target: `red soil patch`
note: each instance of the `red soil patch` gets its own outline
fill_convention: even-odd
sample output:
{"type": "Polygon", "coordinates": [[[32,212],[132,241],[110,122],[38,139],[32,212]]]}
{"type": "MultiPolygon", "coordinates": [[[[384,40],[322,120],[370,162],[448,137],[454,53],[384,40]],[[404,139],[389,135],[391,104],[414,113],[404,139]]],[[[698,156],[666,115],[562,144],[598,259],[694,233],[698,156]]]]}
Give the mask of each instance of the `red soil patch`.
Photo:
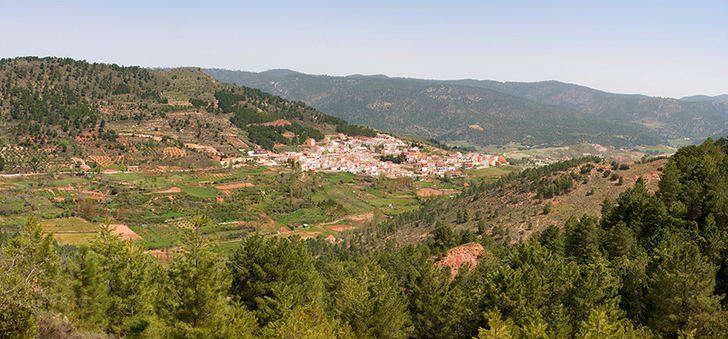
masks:
{"type": "Polygon", "coordinates": [[[241,188],[248,187],[254,187],[255,185],[251,183],[234,183],[236,184],[232,184],[216,186],[214,187],[220,190],[225,190],[241,188]]]}
{"type": "Polygon", "coordinates": [[[166,250],[150,250],[145,253],[151,254],[150,255],[161,261],[168,262],[171,257],[173,253],[166,250]]]}
{"type": "Polygon", "coordinates": [[[103,200],[104,198],[104,194],[98,192],[88,191],[80,191],[79,193],[83,194],[87,199],[89,198],[97,200],[103,200]]]}
{"type": "Polygon", "coordinates": [[[156,191],[153,193],[165,194],[176,193],[180,193],[183,191],[178,187],[172,187],[168,189],[160,191],[156,191]]]}
{"type": "Polygon", "coordinates": [[[287,120],[282,119],[278,119],[280,120],[277,120],[261,124],[264,126],[282,126],[291,125],[291,122],[287,120]]]}
{"type": "Polygon", "coordinates": [[[450,195],[458,193],[458,191],[453,189],[441,189],[441,190],[429,188],[425,188],[418,190],[416,193],[417,196],[422,197],[438,196],[443,195],[450,195]]]}
{"type": "Polygon", "coordinates": [[[324,239],[326,241],[331,244],[335,244],[336,242],[336,238],[332,235],[330,235],[324,239]]]}
{"type": "Polygon", "coordinates": [[[437,196],[445,194],[445,193],[439,190],[435,189],[428,188],[419,189],[416,193],[417,196],[422,197],[437,196]]]}
{"type": "Polygon", "coordinates": [[[648,184],[652,182],[653,180],[658,181],[660,180],[660,174],[657,172],[653,172],[655,173],[648,173],[642,176],[646,181],[646,184],[648,184]]]}
{"type": "Polygon", "coordinates": [[[372,220],[374,216],[374,212],[370,212],[368,213],[363,213],[365,214],[347,216],[346,219],[351,221],[354,222],[362,223],[363,222],[367,222],[372,220]]]}
{"type": "Polygon", "coordinates": [[[126,239],[135,240],[141,239],[142,238],[138,235],[127,226],[122,224],[115,224],[111,226],[117,227],[116,228],[113,233],[121,235],[122,239],[126,239]]]}
{"type": "Polygon", "coordinates": [[[331,230],[335,232],[340,232],[351,229],[352,229],[356,228],[350,225],[333,225],[331,226],[327,226],[326,228],[331,230]]]}
{"type": "MultiPolygon", "coordinates": [[[[192,106],[192,104],[188,101],[190,100],[168,100],[167,104],[170,106],[192,106]]],[[[186,112],[182,112],[182,114],[186,114],[186,112]]],[[[176,113],[171,113],[167,115],[174,114],[176,113]]]]}
{"type": "Polygon", "coordinates": [[[451,275],[450,280],[454,279],[462,265],[466,264],[470,264],[470,269],[474,268],[484,253],[484,248],[480,244],[473,242],[456,247],[449,250],[446,255],[441,261],[436,264],[440,267],[449,267],[451,271],[451,275]]]}
{"type": "Polygon", "coordinates": [[[198,151],[201,151],[209,153],[215,154],[219,153],[216,149],[210,146],[202,145],[191,143],[184,143],[183,145],[188,148],[198,151]]]}
{"type": "Polygon", "coordinates": [[[103,155],[99,156],[95,155],[96,156],[89,156],[90,159],[99,164],[102,166],[108,166],[113,165],[113,161],[110,156],[103,155]]]}
{"type": "Polygon", "coordinates": [[[216,202],[221,204],[224,203],[224,198],[222,197],[216,197],[216,202]]]}

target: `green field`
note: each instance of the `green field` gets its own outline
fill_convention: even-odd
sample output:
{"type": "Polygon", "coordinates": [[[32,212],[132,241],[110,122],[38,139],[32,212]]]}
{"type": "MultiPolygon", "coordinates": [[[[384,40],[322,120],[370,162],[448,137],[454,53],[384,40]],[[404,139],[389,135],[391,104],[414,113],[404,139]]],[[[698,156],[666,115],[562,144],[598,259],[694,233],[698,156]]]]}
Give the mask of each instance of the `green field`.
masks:
{"type": "Polygon", "coordinates": [[[337,233],[319,225],[343,225],[344,229],[368,224],[372,214],[390,216],[417,209],[422,203],[416,193],[420,188],[446,189],[458,192],[463,189],[467,181],[480,178],[495,178],[513,170],[509,167],[467,170],[468,178],[431,179],[425,180],[400,180],[362,176],[343,172],[321,173],[301,173],[285,167],[272,169],[260,166],[245,166],[238,168],[165,173],[157,172],[97,173],[90,176],[51,175],[39,177],[0,178],[0,197],[5,203],[0,209],[0,230],[11,232],[19,229],[29,215],[37,215],[46,231],[56,232],[58,243],[76,245],[88,242],[94,234],[97,225],[109,216],[114,222],[126,225],[152,249],[174,246],[180,227],[189,227],[192,216],[207,215],[215,225],[211,232],[226,243],[251,233],[274,234],[281,228],[296,228],[294,233],[308,236],[329,235],[337,233]],[[215,188],[230,185],[229,189],[215,188]]]}

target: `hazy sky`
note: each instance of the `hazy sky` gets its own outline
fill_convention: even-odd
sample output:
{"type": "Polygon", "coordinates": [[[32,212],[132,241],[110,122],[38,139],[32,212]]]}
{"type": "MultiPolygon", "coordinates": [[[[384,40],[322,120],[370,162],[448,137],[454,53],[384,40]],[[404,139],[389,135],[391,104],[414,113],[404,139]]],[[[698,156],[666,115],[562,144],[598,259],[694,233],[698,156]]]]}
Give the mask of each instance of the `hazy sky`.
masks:
{"type": "Polygon", "coordinates": [[[276,68],[287,68],[307,73],[337,75],[357,73],[441,79],[471,78],[516,81],[561,80],[615,92],[677,97],[695,94],[715,95],[728,92],[728,1],[512,1],[339,1],[335,2],[305,0],[286,2],[259,0],[254,2],[120,1],[14,1],[0,0],[0,57],[35,55],[65,56],[92,61],[145,66],[197,66],[258,71],[276,68]]]}

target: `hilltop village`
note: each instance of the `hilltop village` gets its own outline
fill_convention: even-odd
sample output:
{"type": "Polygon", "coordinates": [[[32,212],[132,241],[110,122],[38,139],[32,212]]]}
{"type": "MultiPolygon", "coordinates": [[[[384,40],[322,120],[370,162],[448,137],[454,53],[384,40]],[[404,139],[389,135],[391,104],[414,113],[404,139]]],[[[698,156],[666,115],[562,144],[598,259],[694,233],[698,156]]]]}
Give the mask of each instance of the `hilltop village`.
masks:
{"type": "Polygon", "coordinates": [[[243,158],[227,159],[222,161],[222,165],[231,165],[252,159],[261,165],[274,166],[292,162],[298,163],[303,171],[318,171],[345,172],[368,175],[377,177],[382,176],[390,178],[405,177],[428,177],[463,176],[462,169],[471,168],[481,168],[506,164],[506,160],[503,156],[487,155],[473,152],[463,153],[459,152],[443,155],[422,152],[419,147],[410,145],[396,137],[379,133],[375,137],[349,136],[342,134],[328,135],[319,144],[313,139],[306,140],[305,150],[275,153],[260,149],[248,151],[248,159],[243,158]]]}

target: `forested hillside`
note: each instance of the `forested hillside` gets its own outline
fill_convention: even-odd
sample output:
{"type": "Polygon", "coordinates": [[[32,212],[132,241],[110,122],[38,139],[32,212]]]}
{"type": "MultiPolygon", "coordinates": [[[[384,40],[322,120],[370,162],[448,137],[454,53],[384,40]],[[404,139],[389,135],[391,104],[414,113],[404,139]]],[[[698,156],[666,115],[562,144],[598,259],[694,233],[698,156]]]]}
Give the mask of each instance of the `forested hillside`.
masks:
{"type": "Polygon", "coordinates": [[[390,236],[406,242],[417,241],[425,234],[432,232],[438,224],[450,224],[455,232],[467,231],[477,234],[487,233],[494,238],[509,243],[522,241],[551,225],[563,225],[572,215],[598,214],[605,199],[614,201],[622,193],[641,179],[649,190],[656,191],[660,171],[667,160],[660,158],[649,159],[631,164],[604,161],[600,157],[591,156],[509,173],[497,181],[475,180],[456,197],[445,199],[441,198],[424,202],[428,207],[401,215],[390,223],[394,233],[390,236]]]}
{"type": "Polygon", "coordinates": [[[678,99],[609,93],[582,86],[553,81],[527,83],[469,80],[447,81],[447,83],[485,88],[528,99],[538,103],[574,109],[589,116],[617,122],[636,122],[652,128],[661,135],[670,138],[706,138],[728,127],[728,103],[724,97],[698,97],[678,99]]]}
{"type": "MultiPolygon", "coordinates": [[[[250,236],[227,257],[214,250],[217,243],[204,235],[211,222],[204,215],[182,231],[178,251],[163,265],[145,253],[142,246],[113,234],[110,220],[103,224],[89,247],[55,246],[33,218],[18,234],[2,234],[0,259],[0,332],[6,336],[171,337],[370,338],[434,338],[451,337],[466,338],[727,337],[728,330],[725,294],[728,283],[728,141],[721,139],[682,148],[664,164],[656,192],[649,190],[645,179],[638,179],[614,200],[604,200],[600,215],[578,215],[515,243],[486,230],[478,235],[468,230],[454,231],[456,225],[433,214],[442,200],[432,200],[419,211],[348,235],[344,240],[333,244],[321,239],[250,236]],[[483,246],[474,269],[460,268],[456,277],[439,263],[454,246],[476,242],[483,246]],[[400,227],[431,227],[432,232],[418,241],[404,243],[394,236],[400,227]]],[[[602,161],[585,158],[506,176],[494,183],[473,186],[453,201],[462,203],[483,198],[485,190],[512,186],[541,195],[542,199],[563,194],[579,179],[598,168],[602,161]]]]}
{"type": "Polygon", "coordinates": [[[375,76],[354,76],[342,77],[314,76],[283,70],[255,73],[214,69],[206,69],[207,73],[222,81],[258,88],[292,100],[303,101],[324,112],[358,123],[362,123],[383,130],[411,134],[448,142],[461,141],[475,145],[505,144],[513,141],[528,145],[567,145],[587,142],[618,146],[662,143],[664,139],[641,125],[633,124],[631,120],[611,121],[595,115],[586,115],[573,108],[542,104],[523,98],[476,86],[449,84],[445,82],[375,76]]]}
{"type": "Polygon", "coordinates": [[[196,68],[157,70],[92,63],[69,59],[28,57],[0,60],[0,118],[4,122],[0,128],[1,154],[8,172],[46,171],[54,168],[67,169],[74,164],[73,158],[89,161],[88,156],[106,157],[119,166],[160,164],[162,150],[169,148],[178,148],[177,153],[189,154],[173,161],[180,166],[209,166],[211,157],[237,156],[240,148],[273,147],[277,145],[297,145],[309,137],[320,139],[326,133],[337,131],[354,134],[373,134],[371,129],[349,125],[341,119],[324,114],[300,102],[292,102],[256,89],[220,83],[196,68]]]}

